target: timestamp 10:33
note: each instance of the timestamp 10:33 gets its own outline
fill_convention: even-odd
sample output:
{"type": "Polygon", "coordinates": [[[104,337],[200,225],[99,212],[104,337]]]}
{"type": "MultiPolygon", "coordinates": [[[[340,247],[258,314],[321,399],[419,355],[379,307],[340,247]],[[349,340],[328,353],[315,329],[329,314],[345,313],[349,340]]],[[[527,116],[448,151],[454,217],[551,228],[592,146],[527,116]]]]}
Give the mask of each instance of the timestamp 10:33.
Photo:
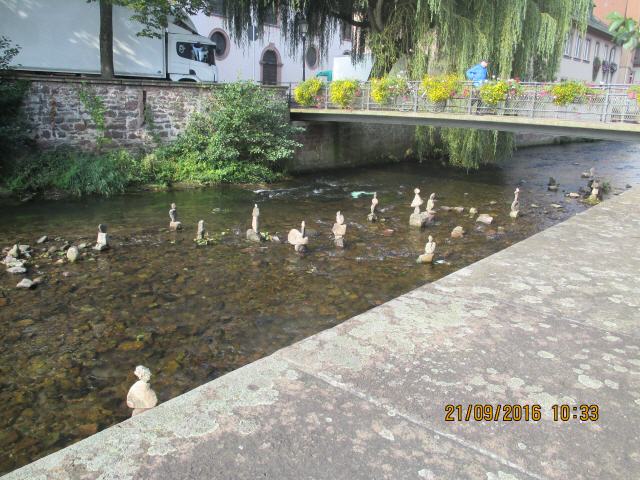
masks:
{"type": "MultiPolygon", "coordinates": [[[[462,421],[501,421],[508,422],[531,421],[536,422],[542,420],[542,407],[538,404],[474,404],[462,405],[447,404],[444,409],[445,413],[444,420],[449,422],[462,421]]],[[[583,404],[574,406],[566,404],[556,404],[551,407],[553,421],[566,422],[572,420],[577,420],[585,422],[593,422],[599,420],[599,406],[595,404],[583,404]]]]}

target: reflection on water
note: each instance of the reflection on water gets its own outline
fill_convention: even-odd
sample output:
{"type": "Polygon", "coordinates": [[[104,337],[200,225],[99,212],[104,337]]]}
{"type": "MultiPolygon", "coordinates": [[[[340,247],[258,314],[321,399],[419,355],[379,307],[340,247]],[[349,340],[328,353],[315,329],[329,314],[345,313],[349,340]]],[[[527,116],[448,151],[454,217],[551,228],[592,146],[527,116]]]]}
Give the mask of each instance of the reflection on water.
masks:
{"type": "Polygon", "coordinates": [[[28,278],[43,276],[44,282],[31,292],[14,289],[21,276],[0,273],[0,319],[2,323],[0,365],[0,447],[3,451],[0,474],[65,446],[130,416],[124,401],[137,364],[147,365],[153,373],[152,384],[161,402],[419,286],[439,278],[525,238],[586,208],[580,202],[564,198],[563,191],[575,191],[586,183],[579,174],[593,166],[620,191],[640,178],[639,145],[589,143],[523,150],[503,168],[467,175],[461,172],[433,171],[421,165],[400,165],[303,177],[280,185],[257,188],[218,187],[204,190],[132,194],[112,198],[5,205],[0,244],[7,247],[18,240],[37,247],[28,278]],[[422,232],[408,228],[413,188],[419,186],[425,199],[436,191],[439,205],[475,207],[496,217],[492,226],[477,226],[467,215],[441,211],[437,224],[422,232]],[[286,238],[287,230],[306,220],[310,237],[310,253],[299,257],[288,244],[250,244],[244,240],[254,202],[260,204],[262,229],[286,238]],[[94,242],[98,223],[108,224],[112,249],[101,254],[88,250],[76,264],[56,264],[57,254],[49,258],[42,253],[55,244],[94,242]],[[329,236],[337,209],[343,212],[348,226],[346,250],[336,250],[329,236]],[[229,232],[217,245],[198,247],[193,243],[197,221],[204,218],[209,233],[229,232]],[[435,265],[416,265],[415,258],[423,251],[428,233],[439,243],[436,258],[445,262],[435,265]],[[366,222],[371,196],[351,193],[377,191],[384,223],[366,222]],[[177,233],[167,231],[169,203],[176,202],[185,230],[177,233]],[[507,216],[516,184],[521,188],[521,216],[515,221],[507,216]],[[448,233],[458,224],[468,232],[464,239],[452,241],[448,233]],[[554,176],[561,186],[558,193],[546,192],[547,177],[554,176]],[[51,240],[41,246],[34,241],[45,233],[51,240]],[[563,209],[552,208],[550,203],[562,203],[563,209]],[[393,235],[383,235],[384,229],[394,229],[393,235]]]}

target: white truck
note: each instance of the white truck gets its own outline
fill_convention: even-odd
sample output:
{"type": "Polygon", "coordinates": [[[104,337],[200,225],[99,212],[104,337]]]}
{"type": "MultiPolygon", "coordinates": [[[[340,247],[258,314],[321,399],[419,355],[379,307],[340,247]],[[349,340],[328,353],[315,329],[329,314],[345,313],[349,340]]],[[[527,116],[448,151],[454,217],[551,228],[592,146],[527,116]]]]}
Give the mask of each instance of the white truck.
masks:
{"type": "MultiPolygon", "coordinates": [[[[16,70],[79,74],[100,74],[99,26],[100,22],[99,3],[84,0],[0,0],[0,35],[6,36],[14,44],[20,45],[20,52],[13,60],[13,66],[16,70]]],[[[113,5],[113,54],[115,75],[120,76],[168,79],[175,81],[216,82],[219,77],[215,63],[215,43],[208,38],[195,34],[195,29],[189,20],[178,25],[171,23],[159,38],[149,38],[136,35],[144,28],[141,24],[131,19],[132,12],[124,7],[113,5]]]]}

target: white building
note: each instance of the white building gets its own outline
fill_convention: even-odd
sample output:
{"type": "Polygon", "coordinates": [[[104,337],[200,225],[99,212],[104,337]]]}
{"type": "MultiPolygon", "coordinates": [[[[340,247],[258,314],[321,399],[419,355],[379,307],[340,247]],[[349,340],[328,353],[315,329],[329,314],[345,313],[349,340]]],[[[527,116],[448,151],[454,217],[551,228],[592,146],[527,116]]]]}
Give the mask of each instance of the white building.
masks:
{"type": "Polygon", "coordinates": [[[621,47],[615,44],[606,24],[591,16],[585,34],[580,34],[575,28],[569,33],[565,42],[563,55],[557,76],[559,80],[579,80],[590,82],[614,83],[618,81],[616,73],[618,71],[621,51],[621,47]]]}
{"type": "MultiPolygon", "coordinates": [[[[273,23],[265,25],[263,37],[252,41],[248,39],[238,46],[225,26],[225,18],[216,13],[216,2],[210,2],[214,13],[209,16],[201,13],[190,17],[199,34],[209,37],[216,42],[216,62],[218,69],[220,82],[229,82],[239,80],[252,80],[268,84],[279,84],[302,81],[303,73],[302,51],[301,47],[295,57],[291,54],[278,24],[278,19],[274,14],[273,23]]],[[[311,78],[321,71],[331,69],[333,58],[351,50],[351,29],[347,27],[340,30],[329,43],[328,51],[323,56],[313,41],[307,40],[306,44],[305,61],[306,79],[311,78]]]]}

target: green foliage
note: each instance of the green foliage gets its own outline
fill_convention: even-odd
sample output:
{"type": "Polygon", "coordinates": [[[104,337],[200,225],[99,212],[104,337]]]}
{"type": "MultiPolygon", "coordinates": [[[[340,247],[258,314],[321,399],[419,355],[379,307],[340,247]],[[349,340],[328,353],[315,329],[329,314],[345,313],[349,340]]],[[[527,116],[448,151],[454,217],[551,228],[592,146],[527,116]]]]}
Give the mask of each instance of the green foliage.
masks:
{"type": "Polygon", "coordinates": [[[430,102],[437,103],[445,102],[454,96],[459,89],[462,83],[460,78],[454,74],[448,74],[446,75],[438,75],[436,76],[428,75],[423,78],[420,88],[421,93],[425,94],[427,98],[430,102]]]}
{"type": "Polygon", "coordinates": [[[353,80],[337,80],[330,83],[330,89],[329,94],[331,102],[336,104],[345,109],[351,107],[356,95],[359,90],[359,85],[357,81],[353,80]]]}
{"type": "Polygon", "coordinates": [[[371,79],[371,97],[377,104],[385,104],[401,95],[408,93],[408,83],[405,77],[397,76],[383,76],[385,77],[371,79]]]}
{"type": "Polygon", "coordinates": [[[450,128],[442,128],[440,132],[441,139],[449,153],[449,163],[454,166],[468,169],[476,169],[485,164],[489,164],[508,157],[513,151],[515,147],[514,135],[506,132],[490,131],[450,128]]]}
{"type": "Polygon", "coordinates": [[[310,107],[318,104],[318,94],[324,83],[318,78],[312,78],[297,85],[294,91],[294,98],[296,102],[302,106],[310,107]]]}
{"type": "MultiPolygon", "coordinates": [[[[21,109],[24,97],[29,87],[29,83],[24,81],[14,81],[5,77],[0,77],[0,168],[4,168],[4,164],[9,156],[13,155],[29,144],[28,127],[21,114],[21,109]]],[[[0,36],[0,73],[8,69],[12,59],[19,53],[19,47],[15,46],[4,36],[0,36]]]]}
{"type": "MultiPolygon", "coordinates": [[[[276,180],[282,177],[281,169],[283,162],[291,157],[300,145],[293,136],[303,130],[288,123],[287,103],[274,92],[249,82],[237,82],[213,88],[210,101],[203,113],[194,115],[185,130],[174,142],[157,148],[152,152],[139,155],[120,150],[103,153],[72,152],[67,150],[28,156],[16,162],[7,181],[7,188],[16,193],[54,190],[67,192],[77,196],[89,194],[109,195],[123,191],[131,184],[162,184],[185,183],[202,185],[220,183],[256,183],[276,180]]],[[[96,111],[100,111],[99,104],[89,94],[84,99],[96,111]]]]}
{"type": "Polygon", "coordinates": [[[632,50],[640,45],[640,23],[632,18],[627,18],[619,13],[617,12],[613,12],[606,18],[611,21],[609,28],[609,31],[613,34],[616,42],[623,45],[623,47],[632,50]]]}
{"type": "Polygon", "coordinates": [[[110,140],[105,137],[106,127],[106,121],[105,116],[106,112],[106,108],[103,100],[86,85],[86,83],[83,83],[78,91],[79,98],[84,108],[90,116],[99,135],[97,142],[99,148],[110,140]]]}
{"type": "Polygon", "coordinates": [[[123,150],[115,151],[104,154],[94,154],[74,152],[65,150],[55,152],[35,154],[24,158],[15,164],[14,169],[7,183],[7,187],[15,193],[32,192],[40,192],[53,190],[66,192],[78,197],[84,195],[91,194],[110,195],[123,192],[128,185],[134,180],[138,170],[138,163],[133,155],[123,150]]]}
{"type": "Polygon", "coordinates": [[[640,107],[640,85],[635,85],[630,87],[629,88],[629,92],[630,92],[632,96],[634,96],[639,107],[640,107]]]}
{"type": "Polygon", "coordinates": [[[553,85],[553,86],[548,89],[548,93],[552,95],[554,104],[562,106],[578,102],[584,99],[585,96],[589,94],[596,94],[599,92],[589,87],[582,82],[576,81],[565,81],[553,85]]]}

